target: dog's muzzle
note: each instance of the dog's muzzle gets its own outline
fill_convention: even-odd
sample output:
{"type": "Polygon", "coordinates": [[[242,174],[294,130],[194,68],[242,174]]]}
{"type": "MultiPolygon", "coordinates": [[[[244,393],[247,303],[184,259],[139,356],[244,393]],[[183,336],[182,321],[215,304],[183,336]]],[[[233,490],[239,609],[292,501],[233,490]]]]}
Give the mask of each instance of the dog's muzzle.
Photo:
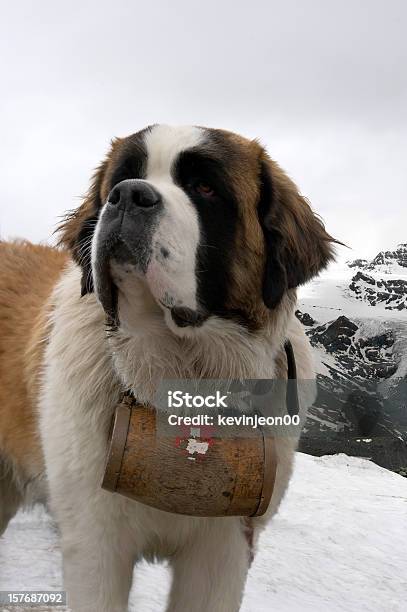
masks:
{"type": "Polygon", "coordinates": [[[117,291],[112,280],[110,270],[110,262],[114,260],[119,263],[129,264],[142,273],[145,273],[151,256],[151,239],[163,209],[161,194],[147,181],[135,179],[128,179],[116,184],[110,192],[99,222],[93,267],[95,286],[98,297],[106,313],[113,321],[117,321],[117,291]]]}

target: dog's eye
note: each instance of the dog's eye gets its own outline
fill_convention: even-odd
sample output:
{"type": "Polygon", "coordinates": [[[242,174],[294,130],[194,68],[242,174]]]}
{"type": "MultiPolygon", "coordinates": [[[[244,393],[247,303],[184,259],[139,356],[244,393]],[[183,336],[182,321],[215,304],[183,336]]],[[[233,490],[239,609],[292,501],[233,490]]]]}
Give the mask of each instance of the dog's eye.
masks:
{"type": "Polygon", "coordinates": [[[208,198],[214,197],[216,195],[215,191],[211,185],[202,181],[200,181],[195,184],[194,188],[196,192],[200,194],[202,196],[208,198]]]}

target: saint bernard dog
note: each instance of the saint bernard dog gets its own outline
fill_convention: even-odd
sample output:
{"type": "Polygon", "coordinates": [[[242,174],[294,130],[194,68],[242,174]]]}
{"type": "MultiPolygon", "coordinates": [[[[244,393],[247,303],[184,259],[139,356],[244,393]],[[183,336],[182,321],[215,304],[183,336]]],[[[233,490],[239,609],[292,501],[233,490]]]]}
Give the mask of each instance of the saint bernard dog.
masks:
{"type": "MultiPolygon", "coordinates": [[[[284,343],[290,339],[296,359],[298,379],[315,379],[309,343],[296,316],[296,288],[318,274],[333,257],[333,239],[292,182],[259,143],[220,129],[154,125],[130,136],[114,140],[80,207],[67,215],[59,230],[60,243],[57,249],[21,241],[0,242],[0,535],[20,506],[41,501],[49,507],[60,530],[64,580],[70,608],[75,612],[123,612],[127,610],[134,565],[140,558],[167,559],[173,569],[168,612],[236,612],[240,606],[253,544],[266,521],[275,513],[289,482],[297,439],[285,437],[275,441],[278,462],[276,482],[269,510],[264,517],[252,519],[248,538],[248,521],[240,517],[198,518],[162,512],[101,488],[110,422],[121,393],[128,389],[142,402],[151,402],[160,379],[274,379],[288,376],[284,343]]],[[[314,397],[300,392],[301,417],[314,397]]]]}

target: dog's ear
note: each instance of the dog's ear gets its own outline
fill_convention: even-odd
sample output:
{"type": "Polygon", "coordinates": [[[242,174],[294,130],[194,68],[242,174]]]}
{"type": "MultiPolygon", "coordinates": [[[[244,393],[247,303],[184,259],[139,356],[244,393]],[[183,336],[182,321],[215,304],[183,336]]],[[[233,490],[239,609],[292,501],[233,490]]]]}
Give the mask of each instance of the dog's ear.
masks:
{"type": "Polygon", "coordinates": [[[81,290],[81,295],[83,296],[94,291],[91,264],[91,244],[93,235],[102,205],[101,196],[101,191],[108,160],[104,160],[96,170],[92,178],[89,189],[81,205],[76,209],[67,213],[63,221],[56,230],[59,234],[58,245],[71,251],[73,259],[82,267],[81,290]]]}
{"type": "Polygon", "coordinates": [[[278,305],[287,289],[291,289],[303,284],[319,273],[334,258],[333,243],[339,243],[327,233],[321,220],[317,217],[304,197],[300,195],[296,186],[277,164],[264,155],[261,161],[260,180],[260,199],[258,209],[259,219],[264,233],[266,248],[266,259],[263,284],[263,300],[268,308],[274,308],[278,305]]]}

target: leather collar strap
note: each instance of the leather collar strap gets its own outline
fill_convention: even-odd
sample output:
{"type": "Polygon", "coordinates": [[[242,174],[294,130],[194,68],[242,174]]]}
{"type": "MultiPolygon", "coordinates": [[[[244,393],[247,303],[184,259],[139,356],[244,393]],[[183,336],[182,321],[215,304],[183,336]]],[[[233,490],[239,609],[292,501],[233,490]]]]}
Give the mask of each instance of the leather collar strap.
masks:
{"type": "Polygon", "coordinates": [[[297,377],[297,371],[294,351],[290,341],[287,339],[284,345],[287,361],[287,380],[286,401],[287,411],[290,416],[299,415],[299,406],[298,387],[296,382],[289,382],[292,381],[296,381],[297,377]]]}

